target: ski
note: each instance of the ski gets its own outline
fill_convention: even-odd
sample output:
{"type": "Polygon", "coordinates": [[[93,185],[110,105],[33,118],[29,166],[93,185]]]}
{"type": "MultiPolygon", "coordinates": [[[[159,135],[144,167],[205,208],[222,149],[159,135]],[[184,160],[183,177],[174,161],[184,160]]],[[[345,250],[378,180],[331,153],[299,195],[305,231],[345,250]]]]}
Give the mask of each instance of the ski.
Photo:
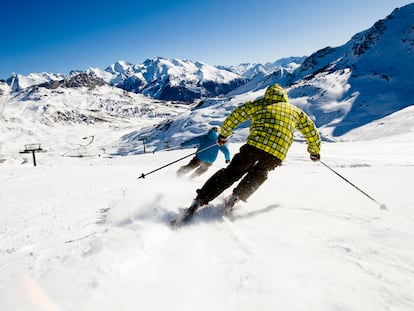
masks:
{"type": "Polygon", "coordinates": [[[222,218],[226,218],[227,221],[232,221],[234,218],[233,211],[238,208],[236,206],[232,207],[226,207],[225,203],[223,203],[214,205],[210,204],[206,205],[201,208],[195,213],[190,215],[187,209],[180,208],[178,216],[169,221],[169,224],[172,229],[178,229],[193,222],[194,219],[198,219],[204,221],[216,221],[222,218]]]}
{"type": "Polygon", "coordinates": [[[177,217],[169,221],[170,228],[177,229],[181,227],[185,224],[189,222],[190,220],[194,215],[190,215],[188,212],[188,209],[179,208],[179,213],[177,217]]]}

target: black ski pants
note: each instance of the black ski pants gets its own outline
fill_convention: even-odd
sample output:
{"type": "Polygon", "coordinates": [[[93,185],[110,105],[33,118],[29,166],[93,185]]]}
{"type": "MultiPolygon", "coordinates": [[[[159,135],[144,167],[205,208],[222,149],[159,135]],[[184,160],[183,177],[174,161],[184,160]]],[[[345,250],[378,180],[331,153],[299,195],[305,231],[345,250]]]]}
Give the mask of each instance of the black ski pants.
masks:
{"type": "Polygon", "coordinates": [[[268,172],[274,169],[282,163],[281,160],[266,152],[248,144],[244,144],[240,149],[239,153],[235,155],[229,165],[225,168],[223,168],[218,171],[206,181],[202,188],[197,190],[198,196],[196,197],[206,204],[214,199],[233,184],[233,183],[242,178],[240,182],[233,191],[233,194],[238,195],[241,200],[246,201],[263,183],[267,178],[268,172]]]}

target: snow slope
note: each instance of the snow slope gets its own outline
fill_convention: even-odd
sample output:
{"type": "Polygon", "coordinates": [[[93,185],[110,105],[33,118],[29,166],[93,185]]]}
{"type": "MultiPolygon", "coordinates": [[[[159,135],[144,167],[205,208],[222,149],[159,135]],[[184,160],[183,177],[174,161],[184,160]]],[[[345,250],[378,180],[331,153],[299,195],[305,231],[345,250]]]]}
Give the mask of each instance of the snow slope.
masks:
{"type": "MultiPolygon", "coordinates": [[[[4,89],[3,94],[0,98],[0,160],[7,157],[11,161],[21,161],[20,157],[16,159],[14,155],[23,150],[25,144],[41,143],[42,147],[47,150],[47,157],[58,155],[76,156],[85,155],[105,155],[128,148],[127,144],[120,142],[119,137],[134,130],[151,127],[162,121],[179,115],[188,110],[189,106],[164,101],[156,100],[141,94],[128,93],[118,88],[106,85],[93,88],[81,87],[48,89],[43,87],[31,88],[9,96],[8,91],[4,84],[0,84],[4,89]],[[86,148],[92,138],[94,142],[86,148]]],[[[138,142],[142,145],[142,141],[138,142]]]]}
{"type": "MultiPolygon", "coordinates": [[[[194,180],[175,177],[175,170],[189,158],[149,175],[144,180],[137,177],[191,153],[194,149],[150,153],[120,157],[63,157],[58,154],[38,154],[36,167],[32,166],[31,156],[18,154],[0,165],[0,310],[178,310],[289,310],[293,311],[350,310],[378,311],[383,310],[412,311],[414,306],[414,203],[411,194],[414,169],[414,137],[404,131],[396,135],[357,142],[323,143],[322,157],[325,162],[387,207],[384,211],[375,203],[320,164],[309,161],[304,143],[294,143],[284,164],[270,175],[268,181],[245,203],[236,211],[232,223],[217,215],[222,196],[200,211],[191,224],[179,231],[171,231],[167,225],[168,220],[192,201],[196,189],[215,171],[225,165],[222,154],[206,174],[194,180]]],[[[241,143],[229,142],[232,154],[236,153],[241,143]]],[[[84,132],[74,125],[71,134],[81,137],[84,132]]],[[[115,140],[118,134],[107,131],[107,140],[115,140]]]]}

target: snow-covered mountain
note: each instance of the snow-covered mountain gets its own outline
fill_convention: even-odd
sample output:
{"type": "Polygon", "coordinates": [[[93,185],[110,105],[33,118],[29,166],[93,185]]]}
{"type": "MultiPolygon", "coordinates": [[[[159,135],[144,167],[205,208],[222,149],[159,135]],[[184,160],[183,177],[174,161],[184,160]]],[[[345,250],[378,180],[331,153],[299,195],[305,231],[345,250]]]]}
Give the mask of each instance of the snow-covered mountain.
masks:
{"type": "Polygon", "coordinates": [[[306,57],[304,56],[302,57],[291,57],[279,59],[272,63],[268,62],[264,64],[250,63],[244,63],[234,66],[217,66],[218,68],[225,69],[245,77],[250,80],[255,78],[256,80],[273,73],[279,71],[291,73],[302,64],[306,57]]]}
{"type": "Polygon", "coordinates": [[[340,136],[354,128],[382,118],[401,109],[414,104],[412,94],[414,90],[414,77],[412,73],[414,69],[414,3],[395,10],[386,18],[377,22],[369,29],[355,35],[344,45],[334,48],[329,47],[316,52],[306,59],[300,67],[294,72],[289,84],[289,95],[297,103],[307,107],[310,113],[316,116],[317,125],[331,127],[334,136],[340,136]]]}
{"type": "MultiPolygon", "coordinates": [[[[32,73],[26,76],[17,74],[12,91],[16,92],[32,86],[59,83],[65,85],[67,81],[80,76],[90,75],[90,79],[98,77],[110,85],[118,87],[129,92],[140,93],[156,99],[177,101],[190,103],[198,99],[224,95],[253,79],[256,81],[276,71],[286,72],[290,73],[302,63],[305,57],[293,57],[280,59],[272,63],[260,64],[251,64],[247,63],[236,66],[213,66],[200,62],[185,60],[157,57],[153,59],[148,59],[142,64],[132,64],[125,61],[119,61],[110,65],[104,70],[97,68],[90,68],[84,72],[80,71],[73,71],[66,75],[49,73],[32,73]]],[[[12,76],[7,81],[11,84],[12,76]]]]}
{"type": "Polygon", "coordinates": [[[46,83],[52,83],[56,81],[61,81],[65,79],[69,75],[56,74],[44,72],[42,73],[32,73],[28,75],[24,75],[18,74],[7,79],[7,83],[12,87],[12,92],[18,92],[27,88],[38,85],[46,83]]]}
{"type": "MultiPolygon", "coordinates": [[[[66,75],[45,73],[33,73],[26,76],[20,75],[16,75],[13,91],[23,90],[32,86],[41,85],[58,82],[65,85],[65,81],[70,80],[76,77],[88,75],[92,78],[97,76],[108,84],[130,92],[141,93],[156,99],[177,101],[191,103],[196,100],[201,98],[212,97],[223,95],[243,84],[248,80],[246,78],[228,70],[221,69],[201,62],[196,62],[185,60],[156,57],[153,59],[147,59],[144,63],[134,65],[124,61],[117,62],[109,66],[104,70],[97,68],[90,68],[84,72],[80,71],[73,71],[66,75]]],[[[10,77],[7,82],[11,84],[12,77],[10,77]]]]}
{"type": "MultiPolygon", "coordinates": [[[[351,131],[373,122],[381,124],[379,120],[414,104],[412,94],[414,90],[414,28],[414,4],[410,4],[394,11],[386,18],[377,22],[369,29],[355,35],[344,45],[334,48],[328,47],[316,52],[304,60],[303,64],[291,73],[285,73],[278,71],[259,79],[251,81],[231,92],[224,98],[207,100],[196,108],[178,117],[173,124],[169,124],[167,128],[159,127],[144,134],[151,137],[155,145],[160,147],[159,137],[175,137],[179,140],[181,134],[192,132],[198,127],[204,128],[213,125],[220,125],[223,120],[221,116],[225,116],[239,104],[262,96],[267,86],[278,82],[287,88],[291,102],[300,107],[310,114],[326,139],[346,139],[345,135],[351,131]]],[[[246,125],[235,132],[233,139],[242,140],[247,133],[246,125]]],[[[141,134],[137,132],[123,138],[128,141],[141,134]]]]}
{"type": "Polygon", "coordinates": [[[115,85],[125,90],[137,93],[141,93],[158,99],[191,102],[198,98],[213,97],[225,94],[237,87],[245,83],[246,79],[234,73],[200,62],[194,62],[187,60],[172,59],[159,57],[152,59],[147,59],[144,63],[132,66],[125,67],[125,63],[118,63],[107,68],[106,71],[113,72],[115,77],[111,80],[111,84],[115,85]]]}

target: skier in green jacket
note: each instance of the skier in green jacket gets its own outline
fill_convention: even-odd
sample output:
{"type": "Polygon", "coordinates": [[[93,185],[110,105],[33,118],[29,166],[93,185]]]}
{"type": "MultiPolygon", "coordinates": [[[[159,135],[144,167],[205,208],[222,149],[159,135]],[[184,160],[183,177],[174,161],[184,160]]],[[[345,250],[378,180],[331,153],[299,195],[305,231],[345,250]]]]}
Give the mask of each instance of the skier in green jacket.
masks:
{"type": "Polygon", "coordinates": [[[278,83],[268,87],[263,98],[245,103],[235,109],[224,121],[217,142],[220,145],[224,144],[235,128],[247,120],[251,120],[249,135],[246,142],[227,167],[219,170],[205,182],[201,189],[197,189],[197,196],[192,203],[177,220],[172,221],[173,225],[177,225],[190,219],[196,210],[214,199],[235,182],[241,179],[239,183],[233,190],[232,195],[225,200],[225,209],[228,213],[239,200],[246,201],[260,186],[267,178],[269,172],[282,164],[293,141],[294,130],[297,130],[303,134],[308,146],[307,150],[312,161],[318,161],[320,157],[320,146],[321,142],[319,133],[313,121],[299,108],[289,103],[286,91],[278,83]]]}

